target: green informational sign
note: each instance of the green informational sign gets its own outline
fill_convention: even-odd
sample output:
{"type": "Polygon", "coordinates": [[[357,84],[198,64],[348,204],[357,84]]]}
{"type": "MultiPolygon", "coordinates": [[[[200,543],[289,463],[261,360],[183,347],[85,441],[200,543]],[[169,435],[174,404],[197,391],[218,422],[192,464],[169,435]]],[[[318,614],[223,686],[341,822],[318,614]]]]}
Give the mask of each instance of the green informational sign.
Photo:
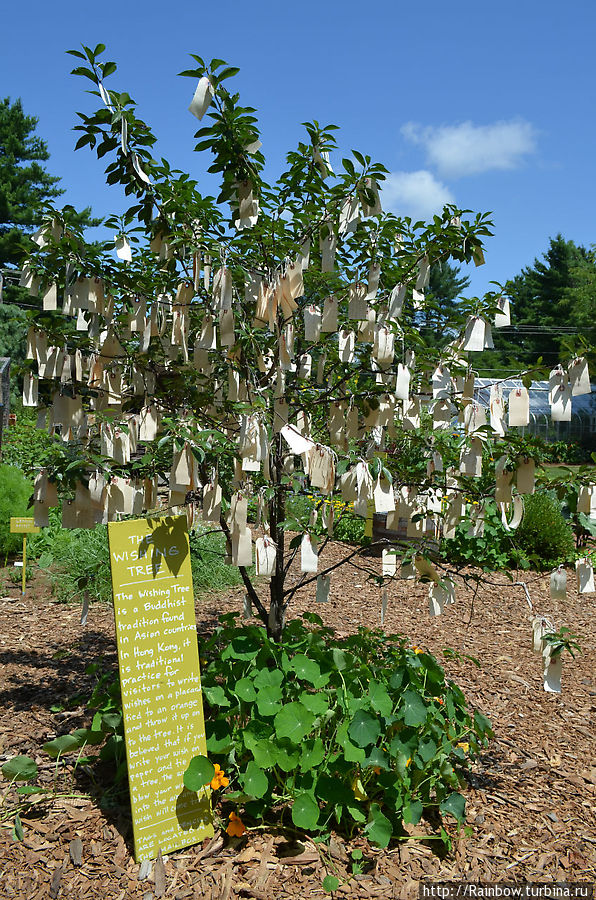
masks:
{"type": "Polygon", "coordinates": [[[108,523],[110,556],[127,759],[136,860],[141,861],[196,843],[213,834],[212,815],[208,788],[196,795],[183,787],[183,774],[193,756],[206,753],[206,748],[188,534],[185,515],[108,523]]]}

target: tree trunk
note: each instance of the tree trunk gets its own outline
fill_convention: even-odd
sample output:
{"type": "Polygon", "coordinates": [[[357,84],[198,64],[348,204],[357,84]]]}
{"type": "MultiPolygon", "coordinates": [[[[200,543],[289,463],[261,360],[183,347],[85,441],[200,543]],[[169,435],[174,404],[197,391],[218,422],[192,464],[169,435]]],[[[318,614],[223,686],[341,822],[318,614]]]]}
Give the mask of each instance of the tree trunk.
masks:
{"type": "Polygon", "coordinates": [[[270,504],[270,531],[272,539],[276,545],[276,570],[271,579],[270,590],[270,606],[267,627],[268,634],[275,642],[281,642],[285,619],[284,598],[284,589],[285,535],[284,528],[278,525],[285,520],[285,494],[282,482],[283,468],[282,439],[279,433],[275,437],[275,450],[272,471],[272,478],[274,489],[274,495],[270,504]]]}

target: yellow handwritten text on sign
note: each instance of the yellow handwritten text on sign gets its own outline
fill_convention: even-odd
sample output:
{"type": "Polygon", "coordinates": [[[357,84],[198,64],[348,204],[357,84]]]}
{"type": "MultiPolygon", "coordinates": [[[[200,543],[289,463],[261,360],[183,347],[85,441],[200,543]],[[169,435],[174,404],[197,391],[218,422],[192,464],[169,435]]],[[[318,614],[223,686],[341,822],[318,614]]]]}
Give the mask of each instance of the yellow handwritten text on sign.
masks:
{"type": "Polygon", "coordinates": [[[108,532],[129,783],[136,859],[140,861],[196,843],[214,834],[209,792],[190,793],[183,785],[183,774],[193,756],[206,753],[206,748],[188,534],[185,515],[108,523],[108,532]]]}
{"type": "Polygon", "coordinates": [[[35,526],[33,517],[10,517],[10,533],[39,533],[40,529],[39,527],[35,526]]]}

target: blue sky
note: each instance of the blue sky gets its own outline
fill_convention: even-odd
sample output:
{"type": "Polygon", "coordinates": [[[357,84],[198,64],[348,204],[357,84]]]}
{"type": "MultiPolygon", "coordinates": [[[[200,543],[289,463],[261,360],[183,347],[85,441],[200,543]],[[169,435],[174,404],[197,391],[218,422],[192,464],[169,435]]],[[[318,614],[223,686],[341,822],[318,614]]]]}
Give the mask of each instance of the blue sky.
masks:
{"type": "Polygon", "coordinates": [[[103,167],[89,150],[74,151],[76,110],[90,111],[94,100],[85,94],[85,81],[68,74],[75,62],[64,50],[104,42],[119,69],[108,85],[129,92],[159,138],[157,153],[193,175],[207,191],[207,155],[192,153],[197,122],[187,110],[195,84],[175,74],[189,65],[189,53],[222,58],[242,69],[236,81],[243,101],[257,108],[270,178],[278,174],[285,154],[302,136],[301,122],[314,119],[340,125],[339,144],[345,156],[354,147],[384,163],[392,173],[383,197],[384,206],[402,214],[428,215],[446,200],[474,210],[493,212],[496,232],[487,245],[485,266],[468,270],[473,282],[469,293],[482,294],[491,280],[506,281],[543,253],[556,232],[587,246],[596,241],[594,225],[595,190],[594,44],[596,36],[596,5],[589,0],[564,5],[547,0],[502,0],[496,5],[457,0],[453,3],[356,2],[242,3],[225,0],[209,3],[114,3],[60,2],[49,4],[35,0],[4,9],[0,77],[1,96],[21,97],[26,112],[39,117],[38,133],[47,141],[51,155],[49,169],[62,177],[66,201],[80,207],[90,203],[100,216],[121,209],[119,191],[104,186],[103,167]]]}

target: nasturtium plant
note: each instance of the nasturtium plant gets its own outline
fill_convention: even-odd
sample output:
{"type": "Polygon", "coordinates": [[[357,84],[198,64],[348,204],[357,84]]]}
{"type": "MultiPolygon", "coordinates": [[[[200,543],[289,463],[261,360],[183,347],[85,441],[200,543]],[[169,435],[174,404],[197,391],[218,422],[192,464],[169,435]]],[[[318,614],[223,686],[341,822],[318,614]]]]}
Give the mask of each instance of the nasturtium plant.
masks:
{"type": "Polygon", "coordinates": [[[223,768],[230,779],[229,789],[221,794],[223,803],[232,803],[245,822],[272,822],[276,817],[311,835],[323,837],[333,829],[349,836],[360,830],[377,846],[385,847],[406,822],[416,824],[429,810],[453,816],[459,824],[465,820],[465,798],[460,792],[463,773],[492,732],[489,721],[479,712],[470,712],[460,689],[446,675],[432,654],[410,646],[405,637],[362,628],[356,634],[340,639],[313,613],[287,624],[283,646],[272,640],[264,629],[251,624],[239,625],[232,614],[221,617],[219,627],[202,645],[204,698],[208,756],[192,759],[183,783],[192,791],[209,773],[210,760],[223,768]]]}

